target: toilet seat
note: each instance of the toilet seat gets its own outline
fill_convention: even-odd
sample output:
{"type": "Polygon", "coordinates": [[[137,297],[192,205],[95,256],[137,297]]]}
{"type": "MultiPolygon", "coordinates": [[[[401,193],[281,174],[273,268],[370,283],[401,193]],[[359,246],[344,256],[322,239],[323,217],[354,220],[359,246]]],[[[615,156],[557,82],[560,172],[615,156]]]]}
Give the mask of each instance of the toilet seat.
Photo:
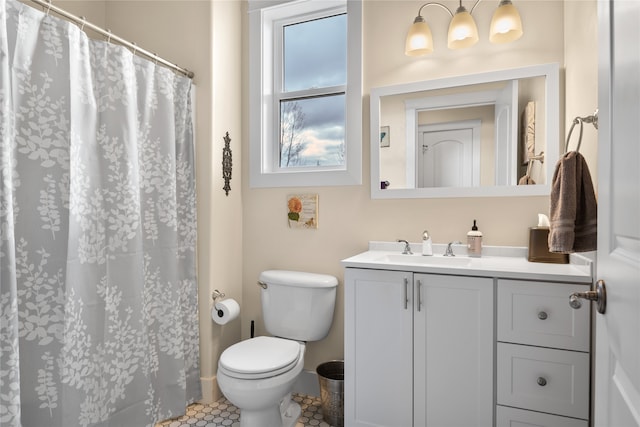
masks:
{"type": "Polygon", "coordinates": [[[219,366],[228,376],[241,379],[258,379],[276,376],[291,370],[299,360],[302,347],[300,342],[279,338],[262,336],[242,341],[233,345],[225,350],[220,357],[219,366]]]}

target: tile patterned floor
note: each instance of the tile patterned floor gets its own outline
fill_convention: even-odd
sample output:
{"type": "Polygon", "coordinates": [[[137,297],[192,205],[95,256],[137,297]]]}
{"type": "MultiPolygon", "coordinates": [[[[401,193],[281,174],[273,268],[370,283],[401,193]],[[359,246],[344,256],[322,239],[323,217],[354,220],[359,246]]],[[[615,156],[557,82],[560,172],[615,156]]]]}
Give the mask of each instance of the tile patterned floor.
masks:
{"type": "MultiPolygon", "coordinates": [[[[239,427],[240,410],[233,405],[224,397],[217,401],[209,405],[197,403],[189,406],[185,415],[178,418],[163,421],[157,424],[156,427],[220,427],[224,426],[239,427]]],[[[321,407],[321,403],[319,397],[298,394],[294,394],[292,399],[300,404],[302,413],[295,427],[330,427],[330,425],[323,421],[321,407]]]]}

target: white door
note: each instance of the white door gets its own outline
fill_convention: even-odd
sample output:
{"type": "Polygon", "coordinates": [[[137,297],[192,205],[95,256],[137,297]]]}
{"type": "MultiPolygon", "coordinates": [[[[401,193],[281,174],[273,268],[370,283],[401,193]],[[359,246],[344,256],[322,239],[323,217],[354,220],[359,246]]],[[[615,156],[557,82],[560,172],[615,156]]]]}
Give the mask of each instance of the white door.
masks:
{"type": "Polygon", "coordinates": [[[417,184],[418,188],[443,187],[467,187],[479,185],[480,175],[480,130],[481,122],[477,120],[433,125],[423,125],[419,127],[417,149],[418,169],[417,184]]]}
{"type": "Polygon", "coordinates": [[[595,427],[640,427],[640,49],[637,43],[640,38],[640,2],[624,0],[599,1],[598,11],[600,48],[599,84],[598,221],[598,233],[597,278],[606,282],[607,302],[605,314],[596,314],[595,427]]]}

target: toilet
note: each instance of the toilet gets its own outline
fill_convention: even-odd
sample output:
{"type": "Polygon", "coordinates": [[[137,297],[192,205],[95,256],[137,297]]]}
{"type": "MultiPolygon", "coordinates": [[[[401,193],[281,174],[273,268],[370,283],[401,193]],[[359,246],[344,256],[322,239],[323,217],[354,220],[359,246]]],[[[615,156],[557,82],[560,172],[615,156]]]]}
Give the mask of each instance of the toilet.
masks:
{"type": "Polygon", "coordinates": [[[260,274],[258,284],[260,288],[263,318],[266,330],[273,336],[261,336],[242,341],[226,349],[220,357],[218,364],[217,379],[219,387],[227,399],[240,409],[240,427],[294,427],[301,412],[300,406],[291,399],[292,388],[304,365],[305,342],[322,340],[328,333],[332,323],[338,280],[329,275],[283,270],[268,270],[260,274]]]}

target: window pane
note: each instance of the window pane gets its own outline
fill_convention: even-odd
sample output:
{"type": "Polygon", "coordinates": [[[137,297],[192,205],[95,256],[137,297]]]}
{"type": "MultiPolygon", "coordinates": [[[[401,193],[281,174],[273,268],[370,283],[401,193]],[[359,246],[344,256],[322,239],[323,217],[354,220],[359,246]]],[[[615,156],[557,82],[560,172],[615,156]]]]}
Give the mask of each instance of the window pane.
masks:
{"type": "Polygon", "coordinates": [[[347,50],[346,46],[347,34],[347,14],[342,14],[286,26],[283,31],[284,45],[284,73],[283,82],[284,92],[342,85],[346,84],[346,66],[347,50]]]}
{"type": "Polygon", "coordinates": [[[280,102],[280,168],[301,167],[314,167],[343,166],[345,162],[345,94],[285,101],[280,102]]]}

